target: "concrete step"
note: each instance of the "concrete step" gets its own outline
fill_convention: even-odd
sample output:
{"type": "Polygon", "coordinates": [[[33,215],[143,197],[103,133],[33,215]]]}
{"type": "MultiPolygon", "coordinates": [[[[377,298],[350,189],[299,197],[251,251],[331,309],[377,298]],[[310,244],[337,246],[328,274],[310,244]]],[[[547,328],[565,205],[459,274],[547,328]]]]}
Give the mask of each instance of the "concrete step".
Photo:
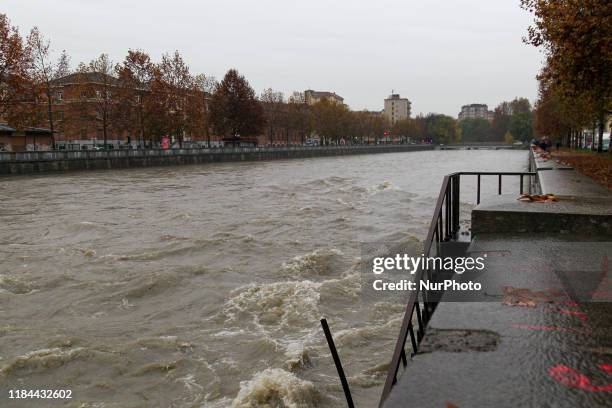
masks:
{"type": "Polygon", "coordinates": [[[599,235],[612,237],[612,201],[609,197],[593,196],[588,197],[566,196],[558,196],[559,202],[526,202],[517,200],[518,195],[500,195],[481,203],[473,209],[471,219],[471,232],[473,237],[482,234],[505,233],[518,233],[522,234],[541,233],[558,234],[599,235]]]}

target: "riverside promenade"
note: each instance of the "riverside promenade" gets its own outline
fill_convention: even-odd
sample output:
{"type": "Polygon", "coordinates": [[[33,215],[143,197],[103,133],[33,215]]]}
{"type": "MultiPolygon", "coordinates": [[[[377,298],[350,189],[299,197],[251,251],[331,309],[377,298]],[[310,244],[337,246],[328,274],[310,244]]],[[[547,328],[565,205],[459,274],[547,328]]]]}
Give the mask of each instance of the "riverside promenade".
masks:
{"type": "Polygon", "coordinates": [[[472,212],[471,241],[464,256],[487,256],[486,270],[478,276],[465,273],[459,281],[476,280],[482,283],[483,290],[468,301],[454,301],[451,294],[444,295],[428,325],[422,342],[393,389],[382,405],[387,408],[426,407],[610,407],[612,399],[612,279],[609,263],[612,253],[612,193],[573,169],[530,152],[530,170],[537,172],[538,186],[542,193],[555,194],[560,201],[544,203],[516,201],[517,195],[502,195],[477,205],[472,212]]]}
{"type": "Polygon", "coordinates": [[[0,175],[31,174],[64,171],[91,170],[174,165],[243,161],[274,160],[347,155],[387,153],[433,150],[435,145],[428,144],[414,145],[408,144],[390,145],[357,145],[308,147],[304,146],[286,147],[250,147],[199,149],[145,149],[60,151],[0,152],[0,175]]]}

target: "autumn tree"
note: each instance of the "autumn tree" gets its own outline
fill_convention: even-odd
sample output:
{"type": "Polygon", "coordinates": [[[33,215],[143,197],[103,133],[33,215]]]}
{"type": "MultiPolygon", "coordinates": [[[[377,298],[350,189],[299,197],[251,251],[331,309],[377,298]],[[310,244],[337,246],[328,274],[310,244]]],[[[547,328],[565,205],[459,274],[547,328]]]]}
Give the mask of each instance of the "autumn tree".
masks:
{"type": "Polygon", "coordinates": [[[148,54],[140,50],[129,50],[123,62],[115,67],[116,75],[118,79],[117,84],[117,100],[121,114],[118,119],[121,123],[121,127],[130,134],[134,135],[138,135],[138,139],[145,143],[154,131],[154,127],[152,123],[154,115],[157,113],[155,109],[155,102],[150,91],[150,85],[153,80],[155,72],[155,67],[148,54]]]}
{"type": "Polygon", "coordinates": [[[274,144],[274,133],[277,128],[281,127],[281,122],[287,122],[287,110],[285,106],[283,93],[272,89],[271,87],[263,91],[259,98],[262,104],[268,129],[270,146],[274,144]]]}
{"type": "Polygon", "coordinates": [[[32,62],[30,67],[31,73],[31,77],[35,85],[37,95],[40,94],[44,99],[45,108],[48,125],[52,135],[52,147],[54,147],[54,140],[53,136],[56,129],[55,124],[55,115],[54,111],[56,98],[54,94],[53,85],[54,81],[70,74],[70,60],[65,50],[63,51],[55,62],[50,55],[50,41],[45,39],[37,27],[34,27],[29,34],[27,42],[32,54],[32,62]]]}
{"type": "Polygon", "coordinates": [[[541,80],[539,86],[539,93],[534,112],[534,129],[537,134],[541,136],[546,136],[563,143],[568,147],[576,145],[577,139],[581,137],[584,128],[593,127],[597,126],[596,121],[589,108],[590,103],[582,96],[572,97],[568,96],[558,84],[549,80],[541,80]]]}
{"type": "Polygon", "coordinates": [[[28,121],[26,117],[28,112],[24,108],[23,98],[31,84],[31,81],[28,74],[31,64],[31,50],[24,42],[17,28],[11,25],[11,22],[5,14],[0,14],[0,120],[5,120],[14,126],[18,126],[28,121]]]}
{"type": "Polygon", "coordinates": [[[347,125],[350,119],[348,108],[344,105],[331,102],[327,99],[323,99],[312,106],[313,118],[313,128],[322,139],[322,144],[339,143],[341,139],[347,135],[347,125]]]}
{"type": "Polygon", "coordinates": [[[201,119],[203,115],[204,103],[203,97],[190,73],[189,68],[178,51],[171,55],[164,54],[161,61],[158,65],[152,83],[152,96],[162,108],[165,115],[165,129],[177,139],[181,147],[186,133],[197,133],[203,130],[201,119]]]}
{"type": "Polygon", "coordinates": [[[425,117],[426,131],[427,138],[431,139],[435,143],[442,144],[457,143],[461,141],[461,129],[454,118],[440,114],[430,114],[425,117]]]}
{"type": "Polygon", "coordinates": [[[392,134],[399,136],[403,140],[416,140],[420,139],[420,129],[415,119],[411,118],[407,118],[398,121],[393,125],[392,130],[392,134]]]}
{"type": "MultiPolygon", "coordinates": [[[[490,140],[497,141],[503,141],[507,132],[512,133],[513,137],[518,140],[527,141],[531,140],[533,136],[533,113],[531,104],[527,98],[516,98],[511,101],[505,101],[501,103],[495,108],[491,128],[491,133],[490,140]]],[[[464,133],[463,136],[469,137],[469,135],[464,133]]]]}
{"type": "Polygon", "coordinates": [[[204,99],[203,112],[202,120],[207,140],[207,146],[210,147],[211,145],[210,129],[211,125],[210,120],[210,107],[209,102],[211,96],[217,87],[218,83],[215,77],[203,74],[197,74],[194,78],[196,86],[200,91],[204,99]]]}
{"type": "Polygon", "coordinates": [[[289,98],[287,106],[287,120],[290,126],[293,130],[299,136],[301,144],[304,144],[306,136],[310,135],[312,131],[313,125],[312,111],[305,101],[304,94],[300,92],[294,92],[289,98]]]}
{"type": "Polygon", "coordinates": [[[211,99],[210,116],[211,123],[217,133],[227,136],[255,136],[259,134],[263,128],[265,121],[263,109],[256,97],[255,92],[250,86],[245,77],[240,75],[235,69],[230,69],[217,87],[211,99]]]}
{"type": "Polygon", "coordinates": [[[566,0],[521,0],[521,6],[535,15],[535,25],[529,28],[525,42],[534,46],[542,48],[546,57],[546,65],[538,77],[540,81],[551,81],[563,95],[588,101],[589,109],[598,123],[598,150],[602,151],[605,119],[612,109],[612,36],[610,29],[612,25],[612,3],[607,0],[574,1],[566,0]]]}
{"type": "Polygon", "coordinates": [[[76,77],[81,98],[74,104],[79,113],[80,117],[90,123],[94,123],[96,127],[96,131],[101,131],[102,135],[104,148],[108,147],[108,138],[111,131],[119,128],[117,117],[119,113],[117,102],[117,80],[113,75],[116,69],[107,54],[102,54],[97,58],[86,64],[81,63],[78,68],[76,77]]]}

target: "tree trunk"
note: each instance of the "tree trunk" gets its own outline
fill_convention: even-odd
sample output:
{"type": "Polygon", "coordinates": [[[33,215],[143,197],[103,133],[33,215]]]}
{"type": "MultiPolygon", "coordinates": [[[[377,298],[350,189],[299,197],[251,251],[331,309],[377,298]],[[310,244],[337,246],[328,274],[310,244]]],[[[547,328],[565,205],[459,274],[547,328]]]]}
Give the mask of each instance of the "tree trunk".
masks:
{"type": "Polygon", "coordinates": [[[49,126],[51,133],[51,149],[55,151],[55,146],[54,127],[53,119],[52,104],[52,99],[50,91],[50,89],[47,93],[48,116],[49,126]]]}
{"type": "Polygon", "coordinates": [[[144,122],[144,118],[141,110],[139,117],[140,127],[141,141],[143,148],[146,146],[146,138],[144,122]]]}
{"type": "Polygon", "coordinates": [[[103,142],[103,146],[106,151],[107,147],[107,121],[106,114],[104,114],[103,117],[103,137],[104,141],[103,142]]]}
{"type": "Polygon", "coordinates": [[[597,152],[603,152],[603,136],[605,124],[604,122],[605,120],[604,110],[600,109],[598,117],[598,143],[597,152]]]}

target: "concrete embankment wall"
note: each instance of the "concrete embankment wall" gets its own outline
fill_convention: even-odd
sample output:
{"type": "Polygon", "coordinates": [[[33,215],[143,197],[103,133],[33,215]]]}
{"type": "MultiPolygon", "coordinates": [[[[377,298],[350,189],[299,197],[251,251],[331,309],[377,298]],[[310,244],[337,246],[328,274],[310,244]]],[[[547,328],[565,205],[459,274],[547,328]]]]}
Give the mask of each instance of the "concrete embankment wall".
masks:
{"type": "Polygon", "coordinates": [[[173,149],[165,150],[157,149],[135,150],[77,151],[0,152],[0,175],[30,174],[66,171],[108,169],[153,166],[193,164],[220,162],[271,160],[363,154],[403,152],[426,150],[432,150],[434,145],[381,145],[377,146],[348,146],[314,147],[263,148],[191,149],[173,149]]]}

